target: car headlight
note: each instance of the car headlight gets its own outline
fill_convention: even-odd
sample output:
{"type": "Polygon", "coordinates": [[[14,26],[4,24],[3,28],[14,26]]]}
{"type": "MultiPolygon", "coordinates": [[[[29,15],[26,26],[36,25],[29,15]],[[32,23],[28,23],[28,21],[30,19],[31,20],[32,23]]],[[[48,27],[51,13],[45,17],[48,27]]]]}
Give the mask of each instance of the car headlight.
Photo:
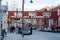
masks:
{"type": "Polygon", "coordinates": [[[30,34],[30,29],[29,32],[30,34]]]}

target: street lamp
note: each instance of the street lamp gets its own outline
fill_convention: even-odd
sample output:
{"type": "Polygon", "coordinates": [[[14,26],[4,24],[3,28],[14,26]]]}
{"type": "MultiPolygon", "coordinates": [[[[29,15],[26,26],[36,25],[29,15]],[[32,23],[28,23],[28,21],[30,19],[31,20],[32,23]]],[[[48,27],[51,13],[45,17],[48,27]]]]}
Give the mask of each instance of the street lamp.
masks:
{"type": "Polygon", "coordinates": [[[30,3],[33,3],[33,1],[31,0],[30,3]]]}
{"type": "MultiPolygon", "coordinates": [[[[24,38],[24,34],[23,30],[24,26],[24,1],[26,0],[22,0],[22,38],[24,38]]],[[[33,3],[33,1],[31,0],[30,3],[33,3]]]]}

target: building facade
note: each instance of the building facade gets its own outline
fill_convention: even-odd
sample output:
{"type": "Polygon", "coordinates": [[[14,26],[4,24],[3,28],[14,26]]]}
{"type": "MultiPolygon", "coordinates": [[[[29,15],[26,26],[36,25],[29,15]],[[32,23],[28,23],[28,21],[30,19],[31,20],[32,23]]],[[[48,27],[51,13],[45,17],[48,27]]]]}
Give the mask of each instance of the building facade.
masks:
{"type": "MultiPolygon", "coordinates": [[[[56,12],[52,11],[25,11],[24,14],[24,23],[26,21],[32,23],[33,25],[37,25],[41,26],[46,23],[48,26],[49,27],[51,27],[51,25],[56,18],[57,17],[56,12]],[[53,15],[54,15],[54,16],[53,17],[53,15]],[[53,19],[54,19],[54,20],[53,21],[53,19]]],[[[13,18],[17,19],[16,18],[22,19],[22,15],[21,11],[18,11],[18,13],[15,11],[8,11],[8,18],[11,22],[11,19],[15,19],[13,18]],[[16,16],[17,16],[18,17],[16,17],[16,16]]],[[[16,20],[15,21],[16,23],[16,20]]],[[[22,20],[21,21],[22,23],[22,20]]]]}
{"type": "MultiPolygon", "coordinates": [[[[33,24],[33,25],[37,25],[37,27],[40,27],[44,24],[46,24],[50,29],[51,25],[55,24],[55,27],[59,26],[60,28],[60,7],[58,6],[53,8],[52,8],[49,10],[43,9],[45,10],[40,11],[42,10],[32,11],[24,11],[24,15],[23,13],[24,19],[24,23],[26,21],[33,24]]],[[[8,21],[12,21],[10,20],[13,19],[18,19],[16,18],[21,19],[22,19],[22,11],[8,11],[8,21]]],[[[21,22],[22,24],[22,20],[20,20],[21,22]]],[[[15,21],[16,23],[16,20],[15,21]]],[[[10,23],[11,23],[12,22],[10,22],[10,23]]]]}

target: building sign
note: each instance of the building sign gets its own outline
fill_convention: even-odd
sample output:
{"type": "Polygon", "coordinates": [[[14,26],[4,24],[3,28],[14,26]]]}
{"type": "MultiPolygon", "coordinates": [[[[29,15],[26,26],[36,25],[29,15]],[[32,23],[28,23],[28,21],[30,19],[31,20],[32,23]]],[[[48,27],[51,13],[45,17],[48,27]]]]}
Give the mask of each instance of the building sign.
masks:
{"type": "MultiPolygon", "coordinates": [[[[39,12],[34,12],[26,11],[28,12],[24,12],[24,15],[23,13],[24,18],[42,18],[47,17],[48,19],[51,15],[51,13],[49,12],[43,12],[37,11],[39,12]]],[[[20,12],[16,13],[18,12],[9,11],[11,12],[8,12],[8,18],[17,18],[15,17],[19,18],[22,18],[22,13],[20,12]]]]}
{"type": "Polygon", "coordinates": [[[20,12],[16,13],[15,11],[14,15],[15,19],[17,17],[18,18],[22,18],[22,13],[20,12]]]}
{"type": "Polygon", "coordinates": [[[22,18],[22,13],[20,12],[18,12],[17,16],[18,18],[22,18]]]}

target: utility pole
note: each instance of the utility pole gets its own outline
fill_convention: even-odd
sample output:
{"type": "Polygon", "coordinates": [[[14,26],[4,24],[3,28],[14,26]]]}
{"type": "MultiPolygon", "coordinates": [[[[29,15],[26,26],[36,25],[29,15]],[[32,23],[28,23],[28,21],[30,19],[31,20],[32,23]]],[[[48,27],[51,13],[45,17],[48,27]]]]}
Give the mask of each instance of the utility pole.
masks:
{"type": "Polygon", "coordinates": [[[24,29],[24,0],[22,0],[22,38],[24,38],[24,31],[23,33],[24,29]]]}
{"type": "MultiPolygon", "coordinates": [[[[24,38],[24,4],[25,0],[22,0],[22,38],[24,38]]],[[[30,3],[33,3],[33,1],[31,0],[30,3]]]]}

